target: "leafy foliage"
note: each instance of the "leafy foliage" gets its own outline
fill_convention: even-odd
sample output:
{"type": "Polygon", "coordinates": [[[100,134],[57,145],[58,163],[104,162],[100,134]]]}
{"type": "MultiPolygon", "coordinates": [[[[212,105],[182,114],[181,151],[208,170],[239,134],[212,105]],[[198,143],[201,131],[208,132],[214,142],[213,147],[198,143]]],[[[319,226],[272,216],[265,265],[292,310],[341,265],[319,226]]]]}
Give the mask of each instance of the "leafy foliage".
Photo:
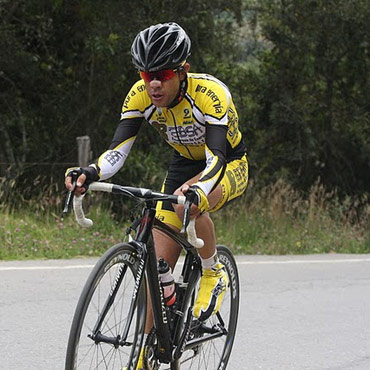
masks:
{"type": "Polygon", "coordinates": [[[336,187],[346,192],[369,191],[370,175],[370,122],[369,118],[370,68],[369,50],[370,44],[370,31],[368,24],[370,13],[370,4],[366,1],[341,1],[314,0],[302,1],[288,0],[272,1],[266,0],[248,3],[251,7],[255,6],[262,33],[269,46],[259,54],[260,67],[252,82],[258,107],[256,115],[252,121],[255,125],[252,129],[254,140],[258,176],[266,182],[282,177],[288,178],[298,187],[308,189],[318,178],[330,188],[336,187]]]}
{"type": "MultiPolygon", "coordinates": [[[[140,29],[159,22],[176,21],[186,29],[192,40],[191,66],[194,71],[211,73],[225,82],[231,90],[239,112],[240,123],[249,151],[252,178],[262,186],[282,178],[296,187],[307,190],[320,178],[328,189],[337,188],[343,192],[368,192],[370,180],[369,46],[370,42],[370,3],[365,0],[208,0],[170,1],[150,0],[120,2],[109,0],[51,0],[0,0],[0,140],[0,176],[7,180],[12,178],[12,189],[18,189],[24,201],[50,186],[50,177],[62,184],[64,169],[76,162],[77,154],[75,136],[90,135],[94,156],[99,155],[108,146],[119,119],[120,108],[126,93],[138,77],[131,63],[130,48],[133,39],[140,29]],[[34,186],[34,179],[47,178],[41,186],[34,186]],[[32,190],[23,191],[28,183],[32,190]]],[[[146,126],[141,132],[130,159],[130,165],[121,172],[122,182],[159,185],[169,157],[165,143],[146,126]]]]}
{"type": "MultiPolygon", "coordinates": [[[[120,107],[127,91],[138,78],[131,62],[130,47],[137,32],[153,23],[175,21],[187,29],[193,41],[193,55],[190,62],[195,66],[207,67],[208,55],[213,55],[213,50],[219,50],[218,57],[222,56],[222,37],[217,36],[216,26],[223,30],[222,14],[229,14],[225,24],[230,25],[235,18],[240,19],[240,2],[236,0],[230,2],[225,9],[222,1],[191,1],[187,3],[171,1],[134,1],[123,4],[115,1],[65,1],[61,0],[47,1],[1,0],[0,38],[2,53],[0,62],[1,126],[1,141],[5,143],[0,149],[1,174],[16,177],[31,178],[40,174],[50,174],[50,169],[63,174],[62,168],[75,163],[77,155],[75,136],[90,135],[95,156],[99,155],[108,146],[119,119],[120,107]],[[45,166],[33,164],[43,162],[45,166]],[[11,172],[7,165],[11,163],[11,172]]],[[[139,151],[151,150],[158,161],[159,170],[165,171],[161,163],[168,155],[163,155],[164,144],[148,130],[144,130],[141,139],[136,145],[139,151]]],[[[129,171],[130,175],[129,181],[139,181],[139,177],[129,171]]]]}

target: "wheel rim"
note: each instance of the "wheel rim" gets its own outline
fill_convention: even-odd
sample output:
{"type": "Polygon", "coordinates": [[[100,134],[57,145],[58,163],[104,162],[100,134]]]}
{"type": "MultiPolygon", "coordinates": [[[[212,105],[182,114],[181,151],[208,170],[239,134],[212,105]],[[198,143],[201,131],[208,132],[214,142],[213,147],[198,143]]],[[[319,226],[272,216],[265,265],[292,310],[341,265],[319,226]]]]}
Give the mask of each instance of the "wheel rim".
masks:
{"type": "MultiPolygon", "coordinates": [[[[105,343],[103,340],[96,343],[91,338],[91,334],[104,305],[109,293],[116,282],[117,273],[124,264],[117,262],[113,259],[108,263],[94,285],[94,291],[85,302],[83,322],[80,329],[79,339],[76,343],[75,352],[75,369],[81,370],[96,369],[121,369],[125,367],[132,356],[134,352],[137,339],[136,334],[139,323],[138,313],[136,309],[132,320],[129,333],[125,341],[132,345],[119,345],[123,331],[127,321],[128,313],[135,284],[135,280],[134,276],[135,266],[129,265],[124,276],[114,301],[107,314],[100,328],[100,333],[111,338],[116,338],[116,344],[105,343]]],[[[117,261],[121,260],[117,257],[117,261]]]]}

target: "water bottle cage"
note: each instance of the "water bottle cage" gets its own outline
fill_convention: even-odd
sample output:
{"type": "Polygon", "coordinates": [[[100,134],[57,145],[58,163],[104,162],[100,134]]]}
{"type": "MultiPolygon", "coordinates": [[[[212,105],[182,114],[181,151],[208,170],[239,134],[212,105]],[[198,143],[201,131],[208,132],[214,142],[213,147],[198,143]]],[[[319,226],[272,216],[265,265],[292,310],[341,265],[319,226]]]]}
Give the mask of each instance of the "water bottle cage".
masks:
{"type": "MultiPolygon", "coordinates": [[[[164,297],[165,304],[167,305],[167,303],[171,301],[176,294],[176,288],[175,288],[172,293],[168,296],[164,297]]],[[[174,280],[166,282],[161,282],[162,287],[163,289],[168,286],[175,285],[174,280]]]]}

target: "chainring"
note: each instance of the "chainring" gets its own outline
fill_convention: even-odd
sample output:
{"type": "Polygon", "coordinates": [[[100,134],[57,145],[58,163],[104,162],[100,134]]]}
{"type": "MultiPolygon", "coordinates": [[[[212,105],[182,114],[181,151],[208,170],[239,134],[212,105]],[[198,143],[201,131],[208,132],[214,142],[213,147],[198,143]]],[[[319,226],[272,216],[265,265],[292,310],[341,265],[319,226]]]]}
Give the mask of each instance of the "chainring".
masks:
{"type": "Polygon", "coordinates": [[[143,362],[144,366],[144,370],[159,370],[160,366],[160,363],[156,355],[157,349],[157,342],[156,329],[154,328],[153,327],[147,337],[144,349],[143,362]]]}

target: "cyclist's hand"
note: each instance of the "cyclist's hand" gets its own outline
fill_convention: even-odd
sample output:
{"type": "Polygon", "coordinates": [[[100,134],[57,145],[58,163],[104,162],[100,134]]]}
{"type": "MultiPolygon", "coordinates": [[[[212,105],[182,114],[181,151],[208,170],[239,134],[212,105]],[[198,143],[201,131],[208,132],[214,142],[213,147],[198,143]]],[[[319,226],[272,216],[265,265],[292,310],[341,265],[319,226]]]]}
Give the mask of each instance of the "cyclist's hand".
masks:
{"type": "Polygon", "coordinates": [[[86,167],[75,167],[67,169],[65,175],[65,185],[67,189],[71,191],[75,190],[75,195],[80,195],[84,193],[87,189],[89,184],[95,181],[99,180],[98,170],[94,165],[86,167]],[[73,179],[76,179],[76,188],[74,189],[73,179]]]}
{"type": "Polygon", "coordinates": [[[185,194],[190,189],[195,192],[195,193],[197,197],[195,204],[193,204],[190,210],[190,215],[193,216],[198,216],[202,213],[206,212],[209,208],[209,204],[207,196],[205,194],[202,189],[195,185],[193,185],[189,186],[188,184],[184,184],[181,190],[185,194]]]}

